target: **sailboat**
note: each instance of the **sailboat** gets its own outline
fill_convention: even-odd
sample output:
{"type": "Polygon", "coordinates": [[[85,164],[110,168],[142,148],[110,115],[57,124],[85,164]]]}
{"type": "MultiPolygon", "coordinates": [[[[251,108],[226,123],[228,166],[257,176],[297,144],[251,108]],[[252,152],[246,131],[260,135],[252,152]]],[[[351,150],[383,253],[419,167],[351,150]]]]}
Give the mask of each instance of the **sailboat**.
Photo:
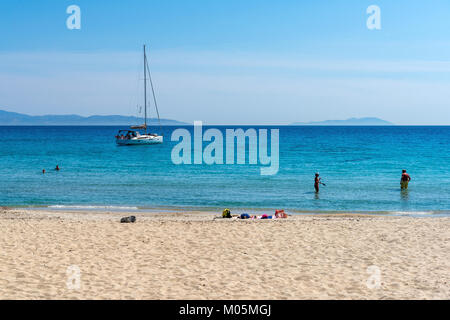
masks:
{"type": "Polygon", "coordinates": [[[160,130],[162,129],[161,127],[159,113],[155,93],[151,76],[148,66],[148,62],[146,52],[146,47],[144,44],[144,111],[144,124],[130,127],[131,130],[120,130],[116,136],[116,143],[119,145],[144,145],[159,144],[163,143],[163,136],[155,133],[149,133],[147,126],[147,74],[150,81],[152,91],[153,99],[155,106],[159,124],[160,130]]]}

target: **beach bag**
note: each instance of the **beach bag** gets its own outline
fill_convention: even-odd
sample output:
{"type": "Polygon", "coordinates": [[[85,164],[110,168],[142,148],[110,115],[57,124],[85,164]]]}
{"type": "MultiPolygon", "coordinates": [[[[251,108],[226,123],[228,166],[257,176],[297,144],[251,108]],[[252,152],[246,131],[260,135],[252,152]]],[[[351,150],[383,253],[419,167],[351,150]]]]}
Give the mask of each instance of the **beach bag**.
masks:
{"type": "Polygon", "coordinates": [[[275,217],[278,218],[287,218],[287,214],[283,211],[285,210],[276,210],[275,213],[275,217]]]}
{"type": "Polygon", "coordinates": [[[250,217],[250,215],[246,213],[242,213],[240,216],[240,219],[249,219],[250,217]]]}
{"type": "Polygon", "coordinates": [[[123,223],[134,223],[136,221],[136,217],[134,216],[128,216],[130,217],[125,217],[121,218],[120,222],[123,223]]]}
{"type": "Polygon", "coordinates": [[[222,218],[232,218],[231,213],[232,212],[228,209],[224,209],[222,214],[222,218]]]}

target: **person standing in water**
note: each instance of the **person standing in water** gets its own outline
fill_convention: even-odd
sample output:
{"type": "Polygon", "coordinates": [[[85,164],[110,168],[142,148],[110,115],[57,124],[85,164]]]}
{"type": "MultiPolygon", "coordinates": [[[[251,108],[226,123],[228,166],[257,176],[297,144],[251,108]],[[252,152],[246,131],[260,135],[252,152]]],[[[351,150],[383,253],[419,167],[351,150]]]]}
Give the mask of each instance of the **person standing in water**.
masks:
{"type": "Polygon", "coordinates": [[[321,183],[321,178],[319,177],[319,173],[317,173],[315,174],[315,178],[314,187],[317,194],[319,191],[319,186],[321,183]]]}
{"type": "Polygon", "coordinates": [[[400,183],[402,191],[408,189],[408,186],[409,182],[411,179],[410,175],[405,171],[407,170],[402,170],[402,174],[400,183]]]}
{"type": "Polygon", "coordinates": [[[58,171],[60,170],[59,165],[56,165],[55,170],[58,171]]]}

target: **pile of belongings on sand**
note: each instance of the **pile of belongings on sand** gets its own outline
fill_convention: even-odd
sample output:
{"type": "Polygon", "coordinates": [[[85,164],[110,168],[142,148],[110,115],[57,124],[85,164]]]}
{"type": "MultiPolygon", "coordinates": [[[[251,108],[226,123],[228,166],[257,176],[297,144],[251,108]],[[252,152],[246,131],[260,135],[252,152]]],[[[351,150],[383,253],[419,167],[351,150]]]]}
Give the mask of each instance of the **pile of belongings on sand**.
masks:
{"type": "Polygon", "coordinates": [[[257,215],[250,215],[247,213],[243,213],[237,216],[232,217],[230,209],[224,209],[222,213],[222,218],[228,218],[249,219],[271,219],[286,218],[289,216],[283,211],[285,210],[276,210],[274,215],[273,216],[271,215],[263,214],[259,216],[257,215]]]}

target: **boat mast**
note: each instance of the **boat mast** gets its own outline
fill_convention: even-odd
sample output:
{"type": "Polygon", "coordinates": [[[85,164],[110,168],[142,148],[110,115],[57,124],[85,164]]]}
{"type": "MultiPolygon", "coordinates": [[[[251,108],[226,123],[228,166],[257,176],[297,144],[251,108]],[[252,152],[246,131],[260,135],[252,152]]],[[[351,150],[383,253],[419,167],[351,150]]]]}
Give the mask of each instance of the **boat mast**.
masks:
{"type": "Polygon", "coordinates": [[[149,66],[148,65],[148,60],[146,59],[147,68],[148,76],[151,86],[153,98],[158,119],[158,121],[160,129],[160,133],[162,136],[162,128],[160,118],[157,101],[156,98],[155,92],[151,75],[149,66]]]}
{"type": "Polygon", "coordinates": [[[146,52],[146,47],[144,43],[144,97],[145,115],[144,123],[145,129],[145,134],[147,134],[147,87],[146,89],[147,81],[147,68],[146,70],[147,65],[146,52]]]}

